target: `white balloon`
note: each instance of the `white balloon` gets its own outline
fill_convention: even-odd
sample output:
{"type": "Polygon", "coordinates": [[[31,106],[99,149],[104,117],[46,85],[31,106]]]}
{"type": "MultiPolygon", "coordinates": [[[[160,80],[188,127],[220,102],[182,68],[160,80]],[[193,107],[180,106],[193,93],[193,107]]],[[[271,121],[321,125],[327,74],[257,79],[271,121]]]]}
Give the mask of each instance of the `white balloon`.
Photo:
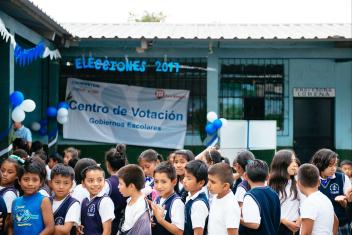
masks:
{"type": "Polygon", "coordinates": [[[216,113],[211,111],[212,112],[208,112],[207,116],[207,120],[212,123],[214,121],[217,119],[218,119],[218,117],[216,113]]]}
{"type": "Polygon", "coordinates": [[[60,117],[66,117],[68,114],[68,110],[65,108],[60,108],[57,113],[57,116],[60,117]]]}
{"type": "Polygon", "coordinates": [[[39,131],[41,127],[41,126],[39,122],[32,122],[31,125],[31,129],[34,131],[39,131]]]}
{"type": "Polygon", "coordinates": [[[23,111],[27,112],[31,112],[35,110],[36,106],[35,102],[33,100],[27,99],[23,101],[20,106],[23,111]]]}
{"type": "Polygon", "coordinates": [[[17,106],[12,112],[12,120],[16,122],[22,122],[25,118],[25,113],[20,106],[17,106]]]}
{"type": "Polygon", "coordinates": [[[228,123],[227,119],[223,118],[220,118],[220,119],[222,123],[222,127],[226,127],[228,123]]]}
{"type": "Polygon", "coordinates": [[[60,124],[63,124],[67,122],[68,121],[68,117],[66,116],[59,116],[58,115],[57,120],[60,124]]]}

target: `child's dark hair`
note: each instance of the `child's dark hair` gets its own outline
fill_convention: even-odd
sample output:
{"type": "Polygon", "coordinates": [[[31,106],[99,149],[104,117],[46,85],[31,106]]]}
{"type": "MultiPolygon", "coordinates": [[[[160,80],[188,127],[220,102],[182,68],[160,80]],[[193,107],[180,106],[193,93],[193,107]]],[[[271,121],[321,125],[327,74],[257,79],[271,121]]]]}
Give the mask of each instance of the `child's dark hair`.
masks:
{"type": "Polygon", "coordinates": [[[352,161],[350,160],[344,160],[340,163],[340,167],[345,166],[343,165],[347,165],[352,166],[352,161]]]}
{"type": "Polygon", "coordinates": [[[25,150],[21,149],[15,149],[17,150],[13,151],[13,155],[15,155],[23,159],[27,159],[28,158],[28,154],[25,150]]]}
{"type": "Polygon", "coordinates": [[[324,171],[327,168],[332,164],[337,161],[338,155],[338,154],[333,151],[329,149],[324,148],[319,150],[312,156],[311,163],[317,167],[319,171],[320,172],[324,171]]]}
{"type": "Polygon", "coordinates": [[[290,176],[287,170],[287,169],[294,160],[296,164],[296,158],[293,159],[294,156],[295,158],[295,154],[292,150],[288,150],[284,149],[279,151],[274,155],[270,168],[270,171],[269,186],[273,188],[277,193],[282,195],[282,201],[286,200],[288,196],[285,189],[288,183],[290,178],[292,183],[290,189],[290,195],[294,194],[294,199],[297,199],[298,192],[296,184],[295,176],[290,176]]]}
{"type": "Polygon", "coordinates": [[[82,178],[81,174],[83,170],[89,166],[97,165],[96,161],[90,158],[84,158],[79,160],[78,161],[74,168],[75,176],[75,180],[77,184],[80,184],[82,182],[82,178]]]}
{"type": "Polygon", "coordinates": [[[74,169],[76,165],[79,160],[78,158],[71,158],[73,159],[69,160],[68,165],[69,166],[74,169]]]}
{"type": "Polygon", "coordinates": [[[176,179],[176,177],[177,177],[175,168],[171,162],[167,161],[160,163],[156,168],[154,172],[154,176],[156,172],[157,173],[165,173],[167,176],[171,181],[176,179]]]}
{"type": "Polygon", "coordinates": [[[55,176],[70,177],[72,181],[73,179],[74,181],[75,175],[74,170],[69,166],[65,166],[64,164],[60,163],[58,164],[57,164],[52,168],[50,176],[51,178],[51,180],[53,180],[55,176]]]}
{"type": "Polygon", "coordinates": [[[204,180],[204,185],[206,185],[208,181],[208,170],[207,166],[203,161],[199,160],[192,160],[186,164],[185,168],[186,172],[191,174],[196,178],[197,182],[204,180]]]}
{"type": "Polygon", "coordinates": [[[20,172],[18,176],[18,178],[20,181],[24,174],[28,173],[37,174],[39,177],[41,182],[44,182],[46,178],[46,173],[45,164],[41,161],[30,158],[26,160],[23,167],[22,167],[20,172]]]}
{"type": "Polygon", "coordinates": [[[28,155],[28,144],[26,140],[22,138],[16,138],[13,142],[13,144],[12,142],[13,148],[14,150],[21,149],[27,152],[28,155]]]}
{"type": "Polygon", "coordinates": [[[237,155],[237,156],[234,161],[240,165],[245,172],[246,166],[247,165],[249,161],[251,161],[255,160],[255,156],[254,155],[251,151],[246,150],[239,152],[237,155]]]}
{"type": "Polygon", "coordinates": [[[89,166],[83,169],[82,174],[81,172],[82,181],[84,181],[86,177],[88,172],[92,171],[96,171],[97,170],[102,172],[105,179],[105,173],[103,169],[101,167],[97,165],[92,165],[90,166],[89,166]]]}
{"type": "Polygon", "coordinates": [[[31,154],[33,153],[37,153],[39,151],[43,151],[43,144],[39,141],[34,141],[31,146],[30,152],[31,154]]]}
{"type": "Polygon", "coordinates": [[[266,179],[269,173],[269,169],[268,164],[264,161],[257,159],[253,160],[250,160],[246,166],[245,172],[250,180],[255,183],[256,182],[265,182],[266,179]]]}
{"type": "Polygon", "coordinates": [[[70,147],[66,149],[65,148],[64,153],[67,153],[68,152],[72,154],[72,158],[79,158],[80,156],[80,150],[77,149],[73,147],[70,147]]]}
{"type": "Polygon", "coordinates": [[[320,174],[319,170],[315,165],[307,163],[301,165],[298,170],[298,174],[297,177],[300,184],[305,187],[313,188],[318,186],[320,181],[320,174]]]}
{"type": "Polygon", "coordinates": [[[210,149],[206,151],[204,155],[208,164],[214,164],[222,162],[229,164],[229,160],[221,155],[221,154],[218,150],[214,149],[210,149]]]}
{"type": "Polygon", "coordinates": [[[7,162],[11,163],[15,165],[17,177],[20,174],[21,168],[24,160],[20,159],[18,159],[19,157],[15,155],[16,156],[10,155],[9,157],[2,161],[1,165],[5,163],[6,162],[7,162]]]}
{"type": "Polygon", "coordinates": [[[139,191],[144,188],[145,184],[145,176],[143,171],[142,168],[137,165],[133,164],[129,164],[121,168],[118,172],[118,177],[123,180],[127,188],[130,184],[133,184],[138,191],[139,191]]]}
{"type": "Polygon", "coordinates": [[[163,159],[162,155],[161,155],[153,149],[147,149],[140,154],[138,158],[138,162],[139,164],[142,160],[148,162],[162,162],[163,160],[163,159]]]}
{"type": "Polygon", "coordinates": [[[105,159],[110,165],[113,171],[116,171],[127,164],[128,164],[126,150],[126,145],[122,144],[118,144],[115,148],[111,148],[110,150],[105,153],[105,159]]]}
{"type": "Polygon", "coordinates": [[[50,155],[49,154],[48,161],[51,159],[56,162],[59,163],[63,163],[63,159],[61,155],[58,153],[54,153],[50,155]]]}
{"type": "Polygon", "coordinates": [[[214,175],[218,177],[221,181],[223,183],[228,183],[230,188],[232,187],[234,179],[233,178],[233,173],[232,169],[230,165],[226,163],[216,163],[209,168],[208,173],[210,175],[214,175]]]}
{"type": "Polygon", "coordinates": [[[36,152],[34,153],[36,154],[32,155],[40,158],[45,162],[49,161],[48,160],[47,156],[44,150],[40,150],[36,152]]]}
{"type": "Polygon", "coordinates": [[[178,155],[184,156],[182,157],[189,162],[195,159],[195,157],[192,151],[184,149],[185,150],[177,150],[174,152],[175,156],[174,154],[175,158],[177,154],[178,155]]]}

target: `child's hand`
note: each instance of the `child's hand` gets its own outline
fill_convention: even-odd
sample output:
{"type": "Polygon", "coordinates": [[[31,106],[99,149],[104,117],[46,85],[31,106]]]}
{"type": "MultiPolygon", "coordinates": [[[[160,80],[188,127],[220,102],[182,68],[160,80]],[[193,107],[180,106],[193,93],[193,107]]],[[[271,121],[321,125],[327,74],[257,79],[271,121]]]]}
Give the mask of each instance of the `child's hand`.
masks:
{"type": "Polygon", "coordinates": [[[158,222],[162,220],[163,218],[164,220],[164,210],[165,212],[164,208],[163,208],[156,204],[151,202],[150,204],[153,211],[154,215],[158,222]]]}
{"type": "Polygon", "coordinates": [[[83,230],[84,226],[82,225],[78,225],[76,228],[77,234],[79,235],[84,234],[83,230]]]}
{"type": "Polygon", "coordinates": [[[346,208],[347,204],[347,197],[344,195],[340,195],[336,197],[335,196],[335,201],[339,203],[342,207],[346,208]]]}
{"type": "Polygon", "coordinates": [[[352,202],[352,188],[351,188],[347,191],[346,195],[346,199],[347,197],[348,202],[352,202]]]}
{"type": "Polygon", "coordinates": [[[281,222],[283,224],[291,231],[294,233],[297,233],[295,232],[299,231],[300,227],[296,222],[294,222],[284,219],[282,219],[281,222]]]}

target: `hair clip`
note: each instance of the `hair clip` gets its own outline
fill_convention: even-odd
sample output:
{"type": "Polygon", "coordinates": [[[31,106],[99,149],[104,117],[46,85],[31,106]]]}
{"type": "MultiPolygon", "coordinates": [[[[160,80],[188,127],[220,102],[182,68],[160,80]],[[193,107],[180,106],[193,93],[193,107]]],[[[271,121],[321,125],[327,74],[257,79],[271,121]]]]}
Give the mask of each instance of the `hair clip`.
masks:
{"type": "Polygon", "coordinates": [[[22,164],[26,163],[24,162],[26,161],[21,158],[15,155],[10,155],[9,158],[10,158],[17,161],[18,162],[22,164]]]}
{"type": "Polygon", "coordinates": [[[247,160],[247,164],[249,164],[253,163],[253,160],[247,160]]]}

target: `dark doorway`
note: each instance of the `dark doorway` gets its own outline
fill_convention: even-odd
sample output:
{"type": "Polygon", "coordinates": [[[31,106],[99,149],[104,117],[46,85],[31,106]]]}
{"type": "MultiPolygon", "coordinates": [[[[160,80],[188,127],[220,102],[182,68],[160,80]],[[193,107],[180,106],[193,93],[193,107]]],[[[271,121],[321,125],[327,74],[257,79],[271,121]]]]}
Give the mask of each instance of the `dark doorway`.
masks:
{"type": "Polygon", "coordinates": [[[302,163],[309,162],[313,154],[320,148],[327,148],[334,149],[334,98],[294,98],[294,149],[298,157],[302,163]]]}
{"type": "Polygon", "coordinates": [[[265,118],[265,102],[264,98],[254,97],[250,97],[252,98],[245,98],[244,101],[244,119],[247,120],[264,120],[265,118]]]}

